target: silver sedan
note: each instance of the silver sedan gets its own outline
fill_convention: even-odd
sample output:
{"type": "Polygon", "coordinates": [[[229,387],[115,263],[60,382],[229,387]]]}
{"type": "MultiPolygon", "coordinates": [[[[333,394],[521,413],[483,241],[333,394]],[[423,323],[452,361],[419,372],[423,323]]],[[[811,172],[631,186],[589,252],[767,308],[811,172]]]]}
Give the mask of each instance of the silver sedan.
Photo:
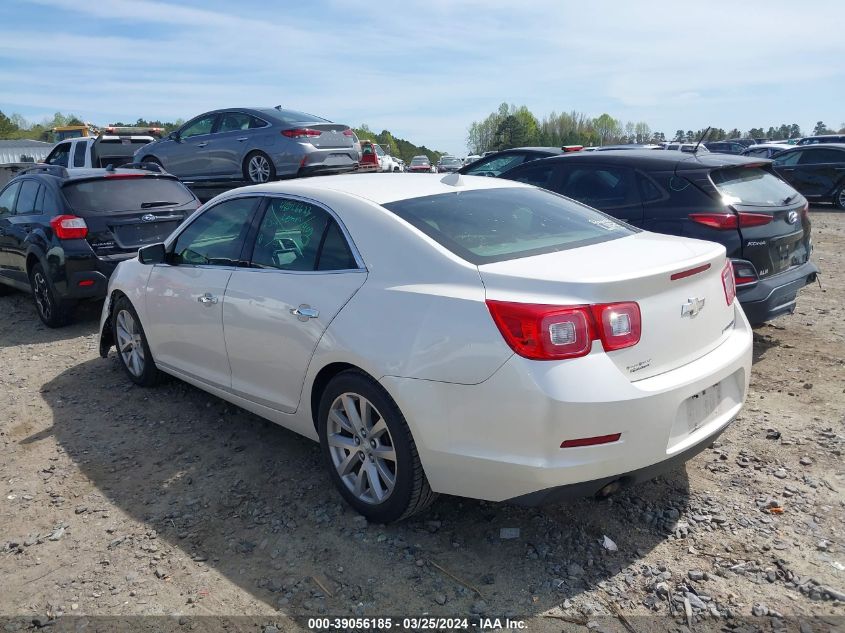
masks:
{"type": "Polygon", "coordinates": [[[134,161],[157,163],[182,180],[201,181],[245,180],[255,183],[263,183],[280,178],[351,171],[357,167],[360,156],[354,132],[347,125],[337,124],[314,115],[277,108],[247,108],[215,110],[197,116],[166,137],[140,148],[134,155],[134,161]]]}

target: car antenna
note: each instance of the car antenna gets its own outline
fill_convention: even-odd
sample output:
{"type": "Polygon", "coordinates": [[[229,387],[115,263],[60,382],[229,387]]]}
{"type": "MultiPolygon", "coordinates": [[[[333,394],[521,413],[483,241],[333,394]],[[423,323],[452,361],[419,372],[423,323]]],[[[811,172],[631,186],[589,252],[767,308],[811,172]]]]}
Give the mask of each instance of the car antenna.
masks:
{"type": "Polygon", "coordinates": [[[692,154],[696,154],[700,145],[711,129],[711,126],[708,126],[704,132],[699,139],[694,148],[692,154]]]}

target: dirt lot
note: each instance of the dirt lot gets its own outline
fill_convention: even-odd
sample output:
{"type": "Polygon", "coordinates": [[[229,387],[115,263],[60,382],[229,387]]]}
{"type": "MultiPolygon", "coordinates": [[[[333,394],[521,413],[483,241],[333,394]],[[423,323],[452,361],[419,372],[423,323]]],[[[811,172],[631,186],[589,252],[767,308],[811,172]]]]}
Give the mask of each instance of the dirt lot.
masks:
{"type": "Polygon", "coordinates": [[[422,517],[396,526],[370,525],[343,506],[320,465],[318,446],[176,380],[150,391],[131,386],[113,354],[107,361],[97,357],[97,308],[85,311],[74,325],[57,331],[41,327],[28,296],[0,297],[0,572],[0,613],[43,624],[58,615],[183,615],[182,626],[207,631],[189,618],[204,615],[252,615],[254,630],[295,627],[284,615],[510,615],[531,619],[530,630],[555,631],[581,624],[612,630],[649,630],[644,615],[659,614],[696,626],[731,625],[753,614],[776,624],[781,616],[822,615],[842,623],[845,612],[845,471],[842,454],[845,437],[845,213],[814,209],[815,259],[825,273],[821,284],[804,290],[796,313],[756,331],[752,388],[744,413],[712,448],[675,473],[612,498],[533,510],[445,497],[422,517]],[[606,534],[619,549],[610,553],[600,544],[606,534]]]}

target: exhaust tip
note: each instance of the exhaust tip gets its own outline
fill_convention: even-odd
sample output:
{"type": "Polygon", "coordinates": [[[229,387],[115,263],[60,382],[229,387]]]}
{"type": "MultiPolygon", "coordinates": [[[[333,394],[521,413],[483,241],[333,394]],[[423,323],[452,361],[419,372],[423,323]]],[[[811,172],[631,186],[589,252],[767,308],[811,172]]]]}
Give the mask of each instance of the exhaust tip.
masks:
{"type": "Polygon", "coordinates": [[[599,499],[604,499],[616,493],[622,489],[623,485],[621,480],[616,480],[609,483],[604,486],[597,492],[596,491],[595,497],[599,499]]]}

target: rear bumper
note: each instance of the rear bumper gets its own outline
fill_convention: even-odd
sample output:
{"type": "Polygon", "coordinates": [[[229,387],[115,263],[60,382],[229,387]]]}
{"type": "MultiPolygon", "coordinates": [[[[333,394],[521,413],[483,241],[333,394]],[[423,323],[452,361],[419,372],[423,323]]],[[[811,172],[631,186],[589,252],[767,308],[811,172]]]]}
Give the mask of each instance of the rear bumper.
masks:
{"type": "Polygon", "coordinates": [[[53,272],[52,279],[53,289],[59,298],[72,300],[95,299],[101,299],[106,296],[109,278],[120,261],[134,257],[134,253],[121,257],[106,259],[90,254],[77,255],[66,252],[64,270],[57,266],[53,272]]]}
{"type": "Polygon", "coordinates": [[[810,260],[804,264],[774,276],[759,281],[751,288],[737,288],[737,296],[749,321],[753,325],[761,324],[776,317],[794,312],[798,293],[804,286],[815,281],[818,269],[810,260]]]}
{"type": "Polygon", "coordinates": [[[359,163],[356,151],[351,148],[333,148],[329,149],[315,149],[311,151],[306,151],[299,169],[299,175],[310,175],[318,173],[335,173],[352,171],[357,167],[359,163]]]}
{"type": "Polygon", "coordinates": [[[433,491],[493,501],[541,502],[579,494],[593,494],[608,482],[620,479],[640,480],[674,467],[709,445],[739,413],[747,393],[751,367],[752,341],[751,328],[737,304],[734,329],[721,345],[697,360],[656,376],[633,382],[623,375],[610,356],[599,349],[582,358],[558,362],[536,362],[513,355],[491,378],[475,386],[386,376],[381,381],[404,413],[433,491]],[[561,441],[618,434],[620,438],[612,443],[561,449],[561,441]]]}

